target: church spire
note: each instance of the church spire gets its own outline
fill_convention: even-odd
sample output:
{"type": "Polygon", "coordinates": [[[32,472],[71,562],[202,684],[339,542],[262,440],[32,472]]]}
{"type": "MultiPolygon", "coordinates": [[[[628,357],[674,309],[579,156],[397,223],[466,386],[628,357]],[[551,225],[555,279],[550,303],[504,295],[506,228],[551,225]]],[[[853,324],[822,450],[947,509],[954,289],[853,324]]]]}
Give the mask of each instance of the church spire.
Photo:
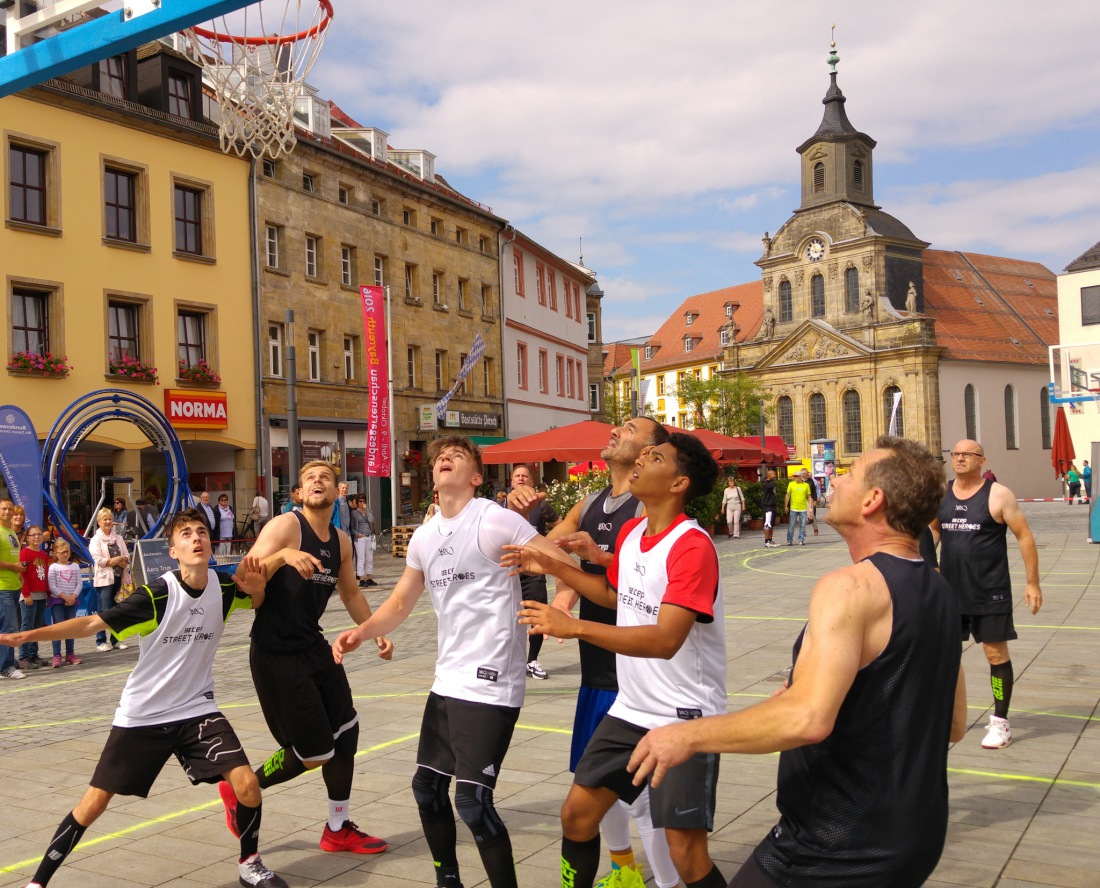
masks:
{"type": "Polygon", "coordinates": [[[837,82],[837,68],[840,58],[836,50],[836,39],[830,41],[830,51],[826,61],[830,69],[830,85],[822,102],[825,106],[825,111],[820,125],[815,133],[804,145],[826,138],[859,134],[848,118],[845,109],[846,99],[837,82]]]}

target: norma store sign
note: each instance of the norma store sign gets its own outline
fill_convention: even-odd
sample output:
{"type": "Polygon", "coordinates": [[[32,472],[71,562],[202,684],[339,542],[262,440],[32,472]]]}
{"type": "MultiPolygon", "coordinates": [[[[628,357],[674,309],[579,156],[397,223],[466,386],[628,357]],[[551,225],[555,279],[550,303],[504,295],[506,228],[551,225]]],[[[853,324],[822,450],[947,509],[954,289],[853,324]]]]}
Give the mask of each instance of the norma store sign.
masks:
{"type": "Polygon", "coordinates": [[[186,390],[166,389],[164,393],[165,407],[165,414],[172,426],[178,428],[195,428],[224,429],[228,427],[227,408],[227,394],[223,392],[209,392],[186,390]]]}

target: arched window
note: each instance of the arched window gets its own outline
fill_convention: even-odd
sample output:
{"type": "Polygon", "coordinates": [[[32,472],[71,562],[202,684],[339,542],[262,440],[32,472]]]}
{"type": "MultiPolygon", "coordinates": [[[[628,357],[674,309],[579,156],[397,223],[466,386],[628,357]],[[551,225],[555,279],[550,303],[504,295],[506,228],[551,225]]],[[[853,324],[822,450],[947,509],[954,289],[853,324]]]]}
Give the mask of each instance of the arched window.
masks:
{"type": "Polygon", "coordinates": [[[972,384],[967,384],[964,390],[964,409],[966,437],[971,440],[978,440],[978,403],[977,392],[972,384]]]}
{"type": "Polygon", "coordinates": [[[862,160],[855,160],[853,167],[853,182],[855,190],[862,192],[864,189],[864,173],[862,160]]]}
{"type": "Polygon", "coordinates": [[[820,161],[814,165],[813,172],[813,189],[814,193],[820,193],[825,191],[825,165],[820,161]]]}
{"type": "Polygon", "coordinates": [[[1052,449],[1052,430],[1049,391],[1046,385],[1041,388],[1040,397],[1040,410],[1041,436],[1042,448],[1046,450],[1052,449]]]}
{"type": "Polygon", "coordinates": [[[792,292],[790,281],[784,280],[779,283],[779,322],[790,322],[793,318],[792,292]]]}
{"type": "Polygon", "coordinates": [[[862,430],[861,401],[858,391],[848,389],[843,396],[844,431],[845,451],[850,454],[857,454],[862,453],[862,430]]]}
{"type": "Polygon", "coordinates": [[[779,436],[787,443],[794,443],[793,410],[793,404],[791,398],[787,396],[783,396],[778,399],[776,413],[779,436]]]}
{"type": "Polygon", "coordinates": [[[1006,385],[1004,392],[1004,405],[1006,444],[1006,448],[1010,450],[1018,449],[1018,436],[1016,393],[1013,385],[1006,385]]]}
{"type": "MultiPolygon", "coordinates": [[[[884,391],[883,397],[884,417],[883,429],[889,434],[891,416],[895,416],[894,411],[894,403],[895,395],[900,394],[900,388],[896,386],[888,386],[884,391]]],[[[905,437],[904,416],[904,401],[898,405],[896,416],[896,431],[893,433],[900,437],[905,437]]]]}
{"type": "Polygon", "coordinates": [[[849,267],[845,272],[845,313],[854,314],[859,311],[859,277],[858,270],[854,267],[849,267]]]}
{"type": "Polygon", "coordinates": [[[826,406],[824,395],[820,393],[812,393],[809,399],[810,438],[815,439],[827,437],[826,406]]]}
{"type": "Polygon", "coordinates": [[[825,295],[824,280],[823,276],[819,274],[815,274],[811,281],[811,316],[816,318],[825,317],[825,295]]]}

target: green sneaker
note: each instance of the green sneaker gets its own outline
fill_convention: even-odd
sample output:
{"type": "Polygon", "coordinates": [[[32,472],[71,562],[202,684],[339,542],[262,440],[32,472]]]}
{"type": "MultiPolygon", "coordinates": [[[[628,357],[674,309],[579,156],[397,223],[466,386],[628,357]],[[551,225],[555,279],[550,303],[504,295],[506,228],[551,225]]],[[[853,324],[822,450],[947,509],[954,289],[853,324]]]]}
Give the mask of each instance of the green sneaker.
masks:
{"type": "Polygon", "coordinates": [[[595,888],[645,888],[641,864],[636,864],[636,868],[632,867],[624,867],[612,869],[611,873],[596,883],[595,888]]]}

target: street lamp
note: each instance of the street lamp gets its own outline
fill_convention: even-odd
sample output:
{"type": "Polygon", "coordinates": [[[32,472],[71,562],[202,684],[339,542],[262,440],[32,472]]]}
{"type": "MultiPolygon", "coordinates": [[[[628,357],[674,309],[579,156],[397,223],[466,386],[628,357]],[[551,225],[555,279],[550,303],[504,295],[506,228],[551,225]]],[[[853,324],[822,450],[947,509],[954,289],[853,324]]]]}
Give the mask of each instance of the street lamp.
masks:
{"type": "Polygon", "coordinates": [[[760,435],[761,461],[760,480],[763,481],[766,477],[767,463],[765,453],[766,440],[765,437],[765,422],[764,401],[762,397],[759,402],[759,421],[760,435]]]}

